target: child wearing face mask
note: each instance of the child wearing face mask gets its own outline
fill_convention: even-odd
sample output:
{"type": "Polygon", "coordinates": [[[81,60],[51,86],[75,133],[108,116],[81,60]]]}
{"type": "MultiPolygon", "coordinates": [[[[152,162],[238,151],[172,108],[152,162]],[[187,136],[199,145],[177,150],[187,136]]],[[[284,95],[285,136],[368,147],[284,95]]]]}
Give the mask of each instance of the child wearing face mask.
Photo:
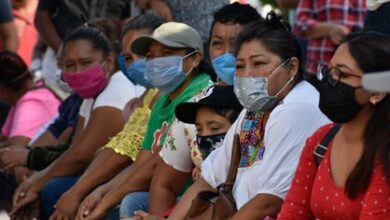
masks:
{"type": "Polygon", "coordinates": [[[272,11],[267,16],[265,20],[248,25],[237,37],[235,50],[237,59],[234,83],[234,91],[239,101],[243,105],[244,109],[227,133],[222,146],[212,152],[202,164],[201,178],[192,185],[181,198],[175,209],[168,219],[184,219],[191,207],[191,201],[202,191],[208,190],[217,191],[219,186],[227,179],[232,153],[233,138],[238,134],[241,155],[237,175],[232,192],[238,211],[228,219],[263,219],[267,217],[276,217],[278,211],[289,188],[301,149],[307,137],[318,128],[329,121],[321,112],[318,106],[319,96],[314,87],[302,80],[303,68],[301,62],[301,53],[299,45],[286,23],[272,11]]]}
{"type": "MultiPolygon", "coordinates": [[[[235,95],[232,86],[214,86],[207,89],[198,102],[190,102],[179,104],[176,109],[176,116],[182,122],[195,125],[197,129],[196,139],[191,143],[191,157],[192,161],[195,166],[192,173],[194,180],[199,179],[201,164],[211,152],[221,146],[225,135],[228,129],[238,116],[242,108],[235,95]]],[[[180,160],[180,158],[170,158],[176,160],[180,160]]],[[[169,161],[169,157],[164,159],[169,161]]]]}
{"type": "MultiPolygon", "coordinates": [[[[248,5],[244,5],[237,3],[225,6],[215,12],[210,38],[210,47],[209,49],[210,57],[213,61],[213,68],[217,75],[218,80],[217,85],[232,85],[233,81],[235,66],[235,58],[231,53],[233,49],[233,42],[237,35],[245,25],[255,20],[261,19],[261,16],[257,13],[255,9],[248,5]]],[[[191,143],[191,139],[186,141],[182,138],[170,138],[177,135],[185,136],[179,133],[184,127],[187,135],[195,138],[196,127],[192,125],[186,124],[176,119],[172,125],[168,134],[169,141],[166,142],[160,153],[165,163],[162,166],[162,173],[168,173],[164,176],[158,175],[154,176],[155,189],[159,187],[164,188],[173,189],[181,186],[181,182],[187,178],[193,170],[193,163],[191,159],[191,148],[188,143],[191,143]],[[185,175],[176,175],[177,173],[181,174],[185,173],[185,175]]],[[[173,198],[180,194],[174,190],[168,190],[169,195],[164,198],[160,197],[154,192],[152,194],[158,196],[151,198],[151,209],[153,213],[156,207],[162,210],[174,201],[165,200],[165,198],[173,198]]],[[[195,96],[190,102],[197,102],[201,96],[195,96]]],[[[195,169],[194,173],[198,173],[199,169],[195,169]]]]}
{"type": "MultiPolygon", "coordinates": [[[[199,34],[192,28],[185,24],[173,22],[169,22],[162,25],[153,32],[151,36],[142,36],[133,41],[131,45],[132,52],[139,56],[146,56],[145,71],[145,77],[153,87],[158,88],[162,95],[156,101],[153,106],[147,126],[146,134],[142,143],[141,149],[134,164],[125,169],[121,174],[104,186],[104,192],[100,194],[101,198],[97,201],[97,206],[90,208],[87,201],[94,198],[86,198],[78,211],[78,215],[93,218],[103,218],[106,214],[107,210],[119,203],[125,195],[126,204],[130,206],[125,208],[133,215],[132,208],[136,205],[148,203],[147,192],[144,190],[149,188],[153,175],[160,160],[158,153],[163,144],[170,142],[171,139],[179,140],[181,144],[187,144],[186,139],[188,134],[185,129],[180,130],[181,134],[175,134],[172,138],[169,130],[175,118],[174,111],[176,106],[181,103],[189,101],[202,90],[212,84],[209,75],[209,69],[205,68],[205,63],[202,58],[203,54],[203,46],[199,34]],[[122,184],[125,180],[127,184],[122,184]]],[[[128,74],[129,78],[134,80],[134,75],[128,74]]]]}
{"type": "MultiPolygon", "coordinates": [[[[193,165],[192,172],[193,179],[196,181],[200,176],[202,162],[205,160],[210,153],[221,146],[227,131],[237,118],[242,109],[241,105],[237,99],[233,91],[233,86],[212,86],[203,92],[203,93],[198,102],[187,102],[179,104],[176,108],[175,113],[177,118],[181,121],[188,124],[195,124],[197,132],[196,137],[191,144],[191,156],[193,165]]],[[[179,157],[173,157],[174,154],[169,154],[170,151],[162,149],[168,153],[163,153],[162,155],[164,162],[171,166],[183,163],[179,157]]],[[[140,211],[137,215],[145,217],[148,213],[140,211]]],[[[162,216],[168,216],[171,209],[162,214],[162,216]]],[[[176,149],[179,151],[188,152],[186,149],[176,149]]]]}

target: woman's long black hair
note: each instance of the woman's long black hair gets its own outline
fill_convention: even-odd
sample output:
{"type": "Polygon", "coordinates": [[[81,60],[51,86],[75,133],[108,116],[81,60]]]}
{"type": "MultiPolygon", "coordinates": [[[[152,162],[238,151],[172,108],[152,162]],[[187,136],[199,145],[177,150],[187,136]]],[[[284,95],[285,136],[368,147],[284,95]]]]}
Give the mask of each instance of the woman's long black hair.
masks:
{"type": "MultiPolygon", "coordinates": [[[[348,178],[346,184],[345,191],[348,197],[352,199],[357,197],[360,192],[365,192],[368,187],[373,171],[376,162],[380,162],[385,176],[390,185],[390,96],[388,93],[385,98],[373,106],[373,111],[364,130],[364,147],[362,156],[348,178]]],[[[362,32],[350,35],[345,41],[353,58],[354,58],[361,70],[366,74],[379,71],[390,70],[390,37],[378,33],[370,32],[362,32]]]]}

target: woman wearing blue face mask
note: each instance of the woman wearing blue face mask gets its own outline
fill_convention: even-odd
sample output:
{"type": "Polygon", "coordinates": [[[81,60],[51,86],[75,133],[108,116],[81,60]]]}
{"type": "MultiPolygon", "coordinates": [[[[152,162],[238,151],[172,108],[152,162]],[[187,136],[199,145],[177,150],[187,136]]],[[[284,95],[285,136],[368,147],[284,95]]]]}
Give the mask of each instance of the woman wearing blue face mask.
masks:
{"type": "MultiPolygon", "coordinates": [[[[204,160],[214,150],[221,146],[227,131],[237,118],[241,111],[242,107],[236,97],[233,90],[233,86],[213,86],[205,90],[202,97],[196,102],[189,102],[178,105],[175,111],[177,118],[188,126],[192,124],[196,126],[196,138],[192,141],[190,149],[183,147],[176,149],[177,153],[162,152],[166,150],[165,146],[160,153],[164,161],[158,168],[159,172],[154,175],[150,192],[151,192],[149,210],[153,212],[153,205],[160,205],[162,210],[166,207],[172,207],[175,202],[171,204],[168,200],[170,198],[159,197],[158,191],[169,191],[174,194],[174,198],[179,195],[178,189],[181,188],[172,182],[182,182],[183,174],[179,173],[184,170],[188,177],[192,171],[193,180],[195,181],[199,178],[201,165],[204,160]],[[191,161],[189,164],[185,161],[187,156],[186,154],[190,155],[191,161]],[[166,168],[176,169],[173,171],[166,168]]],[[[146,218],[149,216],[153,219],[159,218],[156,216],[151,216],[146,212],[137,212],[135,216],[146,218]]],[[[169,209],[162,216],[169,215],[169,209]]],[[[127,214],[127,216],[132,216],[133,212],[131,215],[127,214]]]]}
{"type": "Polygon", "coordinates": [[[118,57],[118,63],[120,69],[124,74],[133,84],[142,86],[146,88],[153,88],[149,81],[145,79],[145,67],[146,61],[144,56],[140,56],[131,51],[131,45],[135,39],[146,36],[150,35],[157,27],[163,24],[163,19],[153,14],[145,14],[147,15],[137,17],[128,22],[125,26],[122,32],[122,53],[118,57]]]}
{"type": "Polygon", "coordinates": [[[142,105],[144,98],[152,96],[154,100],[158,97],[157,90],[153,87],[149,81],[145,79],[145,68],[146,60],[144,56],[137,55],[131,50],[131,46],[134,40],[140,37],[148,36],[158,27],[164,23],[163,19],[153,14],[146,14],[144,15],[135,17],[128,22],[124,27],[122,33],[122,53],[118,56],[118,60],[119,66],[125,76],[134,84],[146,88],[144,94],[139,98],[130,101],[126,107],[124,111],[124,117],[127,119],[136,106],[142,105]]]}
{"type": "Polygon", "coordinates": [[[237,2],[223,7],[215,13],[210,35],[210,43],[209,52],[213,67],[215,71],[220,85],[233,85],[236,59],[233,53],[234,42],[237,36],[242,30],[244,26],[257,20],[261,20],[262,18],[254,8],[249,5],[241,4],[237,2]]]}
{"type": "MultiPolygon", "coordinates": [[[[145,77],[150,83],[162,93],[153,106],[149,121],[147,124],[147,130],[141,147],[142,157],[138,157],[135,163],[125,170],[112,181],[112,185],[109,189],[105,188],[99,200],[95,202],[96,206],[94,206],[92,210],[87,202],[80,207],[78,215],[92,219],[101,218],[106,215],[109,209],[117,204],[126,196],[124,200],[129,205],[126,209],[143,209],[147,210],[148,198],[148,190],[157,165],[161,160],[158,153],[163,145],[171,139],[168,136],[171,125],[175,119],[174,111],[176,106],[181,103],[188,101],[198,94],[203,89],[212,84],[209,75],[209,71],[203,69],[203,63],[202,59],[203,49],[203,45],[199,34],[192,28],[187,25],[180,23],[170,22],[162,25],[154,31],[150,37],[141,37],[135,40],[132,44],[132,51],[139,56],[146,56],[145,77]]],[[[178,146],[182,144],[187,144],[190,135],[183,129],[180,134],[171,137],[181,142],[178,146]]]]}
{"type": "Polygon", "coordinates": [[[226,181],[231,159],[233,140],[234,134],[239,134],[239,140],[241,151],[241,158],[233,191],[233,195],[238,211],[231,219],[262,219],[268,216],[276,216],[290,185],[301,149],[307,137],[320,126],[328,122],[327,118],[323,115],[318,107],[319,94],[310,84],[302,80],[301,50],[298,43],[289,29],[289,25],[272,11],[263,22],[258,22],[245,27],[238,37],[236,46],[237,56],[236,69],[234,82],[235,92],[238,99],[245,109],[226,134],[223,145],[211,153],[202,165],[201,178],[190,187],[183,196],[170,217],[174,219],[183,219],[197,193],[204,190],[215,190],[226,181]]]}

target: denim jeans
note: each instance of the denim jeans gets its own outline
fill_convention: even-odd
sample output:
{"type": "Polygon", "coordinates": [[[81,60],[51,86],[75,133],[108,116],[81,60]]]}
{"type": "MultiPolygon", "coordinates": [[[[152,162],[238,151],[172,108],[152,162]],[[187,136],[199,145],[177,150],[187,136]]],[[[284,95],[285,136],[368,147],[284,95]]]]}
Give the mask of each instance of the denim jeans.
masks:
{"type": "Polygon", "coordinates": [[[120,211],[120,207],[119,205],[109,210],[108,214],[106,218],[106,220],[120,220],[120,214],[119,216],[120,211]]]}
{"type": "Polygon", "coordinates": [[[40,219],[47,219],[51,216],[54,211],[54,206],[57,202],[59,198],[75,184],[79,178],[79,176],[74,176],[76,177],[63,177],[55,178],[49,181],[45,186],[41,192],[41,200],[42,204],[43,212],[40,219]]]}
{"type": "Polygon", "coordinates": [[[367,10],[366,16],[365,19],[364,30],[369,31],[374,31],[389,35],[390,35],[390,2],[385,2],[387,3],[382,4],[379,8],[374,11],[367,10]]]}
{"type": "Polygon", "coordinates": [[[120,207],[120,213],[121,217],[125,217],[130,218],[134,216],[134,211],[140,210],[144,211],[148,211],[149,201],[149,192],[134,192],[125,196],[122,200],[120,207]]]}

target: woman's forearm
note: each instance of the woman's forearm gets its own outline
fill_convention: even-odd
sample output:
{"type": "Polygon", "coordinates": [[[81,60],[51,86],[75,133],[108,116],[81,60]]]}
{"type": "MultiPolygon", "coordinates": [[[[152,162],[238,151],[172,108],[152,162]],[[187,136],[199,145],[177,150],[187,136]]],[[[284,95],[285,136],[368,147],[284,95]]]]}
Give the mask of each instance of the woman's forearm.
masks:
{"type": "Polygon", "coordinates": [[[258,194],[253,198],[249,201],[242,207],[238,211],[231,219],[234,220],[239,220],[243,219],[252,220],[263,219],[267,217],[267,216],[276,217],[281,208],[281,206],[283,202],[283,200],[278,197],[268,194],[258,194]]]}
{"type": "Polygon", "coordinates": [[[202,178],[201,178],[195,182],[185,193],[181,198],[176,206],[174,210],[171,214],[168,219],[175,220],[179,220],[184,219],[185,216],[190,208],[192,202],[199,192],[207,190],[214,191],[216,191],[202,178]]]}
{"type": "Polygon", "coordinates": [[[335,25],[330,23],[324,22],[319,22],[312,26],[308,28],[308,29],[306,32],[306,36],[309,38],[316,38],[325,37],[329,37],[330,35],[331,30],[333,29],[335,25]]]}
{"type": "Polygon", "coordinates": [[[85,196],[96,187],[112,178],[119,172],[123,169],[130,164],[131,160],[129,157],[120,155],[116,153],[110,149],[101,149],[98,153],[92,162],[74,186],[70,190],[73,194],[79,196],[83,198],[85,196]],[[103,167],[102,164],[106,164],[103,167]]]}
{"type": "Polygon", "coordinates": [[[100,206],[107,210],[118,204],[126,195],[132,192],[141,191],[148,191],[154,171],[157,165],[156,158],[160,157],[158,155],[154,155],[143,163],[136,167],[131,170],[132,172],[127,173],[125,178],[123,182],[117,181],[115,185],[113,185],[109,192],[106,193],[101,202],[100,206]]]}
{"type": "Polygon", "coordinates": [[[161,216],[161,214],[165,212],[167,210],[173,207],[173,206],[176,202],[176,193],[165,187],[153,187],[150,192],[151,194],[149,204],[149,210],[148,210],[150,214],[161,216]]]}

